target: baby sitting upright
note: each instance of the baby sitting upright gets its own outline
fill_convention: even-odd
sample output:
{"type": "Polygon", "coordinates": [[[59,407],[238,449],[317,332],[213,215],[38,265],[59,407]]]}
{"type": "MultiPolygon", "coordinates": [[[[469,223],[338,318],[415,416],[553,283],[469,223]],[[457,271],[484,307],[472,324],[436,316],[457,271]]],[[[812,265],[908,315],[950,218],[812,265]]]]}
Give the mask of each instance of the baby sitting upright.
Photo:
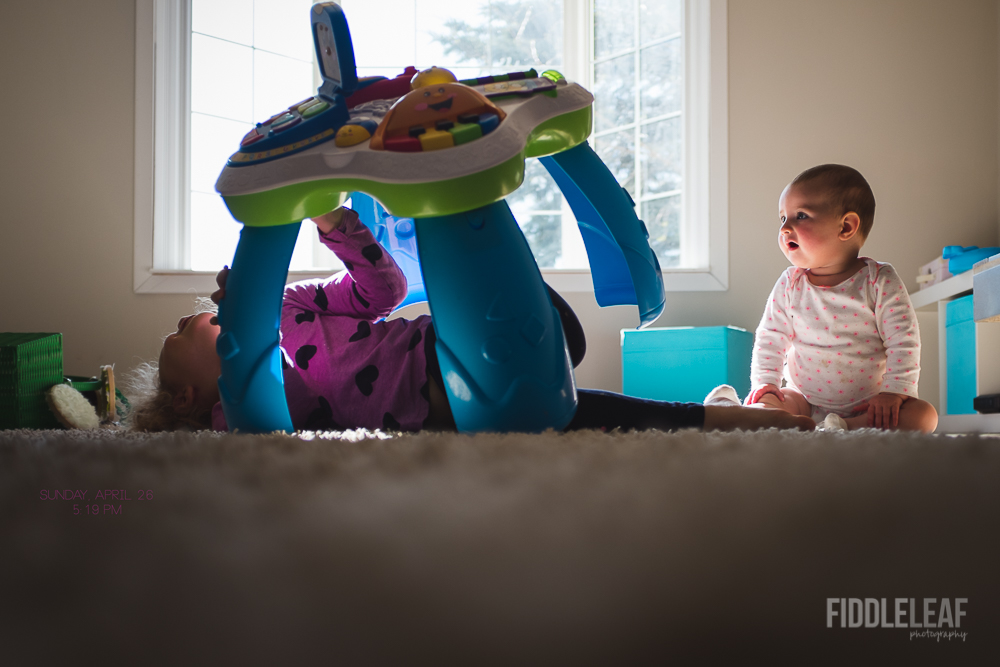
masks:
{"type": "Polygon", "coordinates": [[[779,198],[779,248],[793,266],[785,270],[774,286],[757,329],[751,365],[751,390],[745,404],[781,409],[825,423],[827,427],[850,429],[869,427],[933,432],[938,422],[935,407],[917,397],[920,354],[919,328],[906,288],[891,265],[858,255],[874,223],[875,199],[870,185],[855,168],[830,163],[803,171],[785,187],[779,198]]]}

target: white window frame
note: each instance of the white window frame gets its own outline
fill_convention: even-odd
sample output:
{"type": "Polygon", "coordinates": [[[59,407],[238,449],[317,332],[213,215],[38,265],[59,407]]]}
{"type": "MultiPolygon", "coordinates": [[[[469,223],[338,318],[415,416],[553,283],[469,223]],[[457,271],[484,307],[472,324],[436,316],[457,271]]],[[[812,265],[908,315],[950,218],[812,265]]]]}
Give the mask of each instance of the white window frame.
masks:
{"type": "MultiPolygon", "coordinates": [[[[190,210],[189,177],[186,169],[190,136],[190,87],[190,4],[184,0],[136,0],[134,243],[134,292],[139,293],[209,293],[215,289],[214,272],[184,270],[188,255],[190,210]]],[[[683,111],[685,135],[683,199],[686,249],[704,249],[699,261],[705,268],[672,268],[662,272],[666,291],[719,291],[728,290],[728,143],[727,0],[685,0],[685,91],[683,111]]],[[[593,13],[591,0],[564,0],[564,45],[575,45],[564,53],[564,74],[590,89],[590,55],[592,51],[593,13]]],[[[594,290],[589,269],[542,269],[544,278],[554,289],[564,292],[594,290]]],[[[313,272],[289,272],[290,281],[325,275],[313,272]]]]}

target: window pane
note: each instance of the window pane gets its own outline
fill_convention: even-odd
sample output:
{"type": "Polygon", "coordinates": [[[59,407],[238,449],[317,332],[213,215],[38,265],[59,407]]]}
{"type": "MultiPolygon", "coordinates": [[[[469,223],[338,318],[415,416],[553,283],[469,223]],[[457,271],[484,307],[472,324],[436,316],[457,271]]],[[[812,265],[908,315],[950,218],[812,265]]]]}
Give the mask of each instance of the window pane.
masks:
{"type": "Polygon", "coordinates": [[[384,66],[380,67],[357,67],[357,75],[359,79],[370,76],[383,76],[389,78],[393,78],[403,72],[405,68],[402,66],[384,66]]]}
{"type": "Polygon", "coordinates": [[[289,271],[323,270],[333,273],[342,269],[343,264],[332,251],[322,244],[318,237],[317,226],[308,219],[302,221],[297,239],[289,265],[289,271]]]}
{"type": "MultiPolygon", "coordinates": [[[[206,36],[195,34],[192,39],[191,86],[191,101],[192,111],[247,122],[253,122],[253,50],[249,47],[234,44],[206,36]]],[[[296,99],[285,104],[292,104],[296,99]]]]}
{"type": "Polygon", "coordinates": [[[254,47],[309,62],[313,59],[314,48],[311,33],[311,24],[310,9],[312,5],[311,0],[254,0],[254,47]]]}
{"type": "Polygon", "coordinates": [[[640,77],[641,115],[643,119],[655,117],[681,110],[683,90],[683,57],[682,40],[678,38],[640,51],[640,77]]]}
{"type": "MultiPolygon", "coordinates": [[[[192,0],[212,7],[213,14],[202,8],[199,23],[206,30],[229,30],[226,41],[195,34],[192,38],[193,99],[191,169],[192,187],[192,269],[215,270],[232,259],[240,229],[214,191],[214,182],[251,122],[262,120],[315,92],[308,0],[192,0]],[[235,2],[243,11],[239,39],[253,48],[236,45],[235,26],[225,23],[236,9],[219,9],[235,2]]],[[[449,67],[460,79],[535,67],[562,67],[563,0],[379,0],[344,0],[360,75],[396,76],[408,65],[449,67]]],[[[572,223],[572,215],[560,213],[566,204],[555,183],[537,160],[527,160],[524,184],[508,199],[541,267],[552,267],[560,259],[564,217],[572,223]]],[[[305,224],[293,255],[291,269],[302,270],[337,263],[315,239],[314,226],[305,224]]],[[[623,111],[611,107],[611,120],[634,122],[634,58],[629,57],[604,69],[617,77],[616,67],[624,67],[628,102],[623,111]]],[[[605,143],[613,149],[620,143],[610,139],[605,143]]]]}
{"type": "Polygon", "coordinates": [[[683,24],[683,0],[641,0],[639,7],[639,19],[641,44],[643,44],[681,32],[683,24]]]}
{"type": "MultiPolygon", "coordinates": [[[[415,0],[378,0],[378,11],[373,11],[369,0],[345,0],[343,7],[349,24],[356,60],[359,70],[358,75],[362,77],[361,68],[379,68],[373,73],[382,76],[393,76],[416,62],[415,0]]],[[[374,74],[369,72],[364,75],[374,74]]]]}
{"type": "MultiPolygon", "coordinates": [[[[362,78],[368,76],[381,76],[393,78],[405,71],[403,66],[395,66],[391,67],[375,67],[357,68],[357,77],[362,78]]],[[[447,67],[459,80],[469,79],[487,75],[489,72],[489,68],[479,67],[460,67],[451,66],[447,67]]],[[[441,64],[439,62],[439,66],[446,66],[441,64]]]]}
{"type": "Polygon", "coordinates": [[[680,266],[680,195],[673,195],[668,197],[642,203],[643,218],[649,233],[649,243],[659,260],[662,269],[680,266]]]}
{"type": "MultiPolygon", "coordinates": [[[[316,225],[307,219],[301,224],[297,238],[289,264],[289,270],[308,270],[313,268],[313,246],[314,238],[317,234],[317,230],[316,225]]],[[[322,245],[317,239],[316,245],[322,245]]]]}
{"type": "Polygon", "coordinates": [[[208,193],[216,196],[214,185],[228,158],[237,150],[240,140],[253,126],[249,124],[193,113],[191,117],[191,145],[190,162],[192,191],[208,193]]]}
{"type": "Polygon", "coordinates": [[[315,93],[312,64],[262,51],[254,51],[254,116],[257,121],[261,121],[315,93]]]}
{"type": "Polygon", "coordinates": [[[191,269],[198,271],[217,271],[225,265],[231,265],[242,226],[232,218],[221,197],[215,194],[191,192],[191,269]]]}
{"type": "Polygon", "coordinates": [[[489,62],[489,40],[483,38],[489,34],[491,13],[489,0],[416,0],[416,63],[406,63],[415,65],[420,69],[436,65],[444,67],[461,64],[487,66],[489,62]]]}
{"type": "Polygon", "coordinates": [[[526,237],[540,267],[545,268],[553,267],[561,254],[562,194],[547,171],[537,159],[528,159],[525,165],[525,175],[521,186],[505,199],[526,237]]]}
{"type": "Polygon", "coordinates": [[[631,129],[599,137],[594,140],[594,149],[607,166],[620,185],[626,189],[633,198],[635,198],[635,158],[634,133],[631,129]]]}
{"type": "Polygon", "coordinates": [[[516,216],[519,211],[559,211],[561,204],[561,195],[557,185],[538,159],[527,159],[525,163],[525,170],[524,179],[520,187],[513,193],[506,198],[509,205],[516,216]]]}
{"type": "Polygon", "coordinates": [[[593,91],[594,97],[595,131],[602,131],[634,122],[635,117],[634,90],[634,56],[630,54],[595,65],[593,91]]]}
{"type": "MultiPolygon", "coordinates": [[[[345,268],[341,260],[338,259],[336,255],[319,240],[315,225],[308,219],[303,221],[302,227],[306,228],[306,223],[308,223],[308,236],[313,250],[312,254],[311,267],[314,270],[324,270],[331,274],[341,270],[345,268]]],[[[293,253],[291,267],[294,267],[295,258],[293,253]]],[[[300,231],[300,243],[304,232],[300,231]]]]}
{"type": "MultiPolygon", "coordinates": [[[[594,48],[595,58],[601,58],[627,49],[634,48],[634,29],[635,17],[632,3],[619,0],[594,0],[594,48]]],[[[659,0],[648,0],[654,2],[659,0]]]]}
{"type": "Polygon", "coordinates": [[[253,44],[253,0],[192,0],[192,31],[249,46],[253,44]]]}
{"type": "Polygon", "coordinates": [[[682,187],[682,117],[676,117],[642,126],[640,136],[641,145],[640,156],[644,180],[643,196],[677,190],[682,187]]]}
{"type": "Polygon", "coordinates": [[[562,13],[562,0],[515,0],[511,1],[494,1],[491,6],[492,10],[491,55],[493,66],[505,70],[522,69],[545,66],[556,67],[561,65],[563,28],[562,13]]]}
{"type": "Polygon", "coordinates": [[[562,215],[536,214],[517,219],[522,230],[534,255],[537,265],[541,268],[549,268],[554,267],[561,253],[562,215]]]}

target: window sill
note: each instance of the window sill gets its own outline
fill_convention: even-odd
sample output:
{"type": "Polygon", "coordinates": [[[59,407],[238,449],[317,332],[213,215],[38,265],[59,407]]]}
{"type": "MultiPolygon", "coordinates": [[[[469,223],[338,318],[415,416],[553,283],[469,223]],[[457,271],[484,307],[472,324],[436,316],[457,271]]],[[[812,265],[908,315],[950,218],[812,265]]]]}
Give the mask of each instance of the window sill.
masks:
{"type": "MultiPolygon", "coordinates": [[[[155,270],[137,277],[134,286],[134,292],[138,294],[184,294],[209,295],[217,289],[215,278],[217,272],[203,271],[163,270],[155,270]]],[[[288,273],[287,283],[305,280],[323,278],[332,274],[327,271],[296,271],[288,273]]]]}
{"type": "MultiPolygon", "coordinates": [[[[136,276],[134,292],[138,294],[185,294],[208,295],[217,289],[214,272],[166,270],[155,270],[136,276]]],[[[663,272],[665,292],[704,291],[724,291],[729,287],[712,271],[691,269],[663,272]]],[[[542,273],[543,279],[559,293],[594,292],[593,283],[590,272],[585,270],[545,269],[542,273]]],[[[287,283],[329,276],[329,272],[293,271],[288,274],[287,283]]]]}

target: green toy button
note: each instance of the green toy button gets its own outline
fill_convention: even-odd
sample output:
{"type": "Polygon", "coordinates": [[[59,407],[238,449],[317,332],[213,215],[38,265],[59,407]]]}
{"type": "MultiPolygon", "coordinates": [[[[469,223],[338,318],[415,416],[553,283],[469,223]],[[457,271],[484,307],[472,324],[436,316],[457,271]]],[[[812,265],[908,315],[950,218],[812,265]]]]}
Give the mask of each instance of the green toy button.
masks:
{"type": "Polygon", "coordinates": [[[477,124],[466,124],[460,123],[455,125],[448,130],[453,136],[455,145],[467,143],[482,137],[482,128],[477,124]]]}
{"type": "Polygon", "coordinates": [[[309,118],[329,108],[329,104],[325,100],[308,107],[304,110],[299,110],[303,118],[309,118]]]}

